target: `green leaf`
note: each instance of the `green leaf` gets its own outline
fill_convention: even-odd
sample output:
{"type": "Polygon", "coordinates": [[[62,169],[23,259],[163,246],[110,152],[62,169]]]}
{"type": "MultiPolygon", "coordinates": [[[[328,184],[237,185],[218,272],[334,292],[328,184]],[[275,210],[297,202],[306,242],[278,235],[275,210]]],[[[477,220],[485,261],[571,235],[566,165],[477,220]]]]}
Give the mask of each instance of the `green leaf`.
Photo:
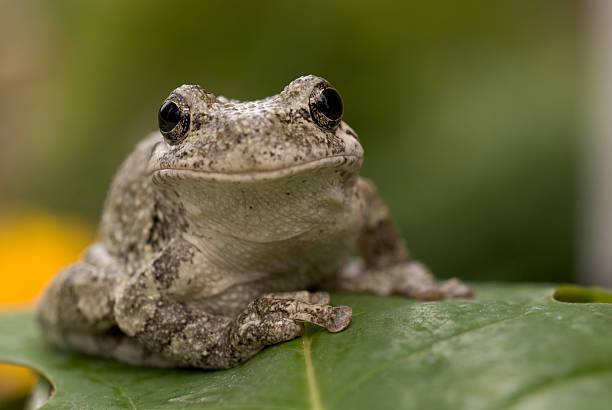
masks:
{"type": "Polygon", "coordinates": [[[309,326],[304,337],[266,349],[245,364],[231,370],[208,372],[194,369],[166,370],[131,367],[111,361],[63,352],[49,347],[41,341],[31,313],[0,316],[0,360],[30,366],[46,376],[57,391],[45,408],[201,408],[230,409],[491,409],[544,409],[609,408],[612,401],[612,303],[565,303],[554,300],[551,286],[532,285],[488,284],[476,286],[477,299],[466,301],[419,302],[402,298],[336,294],[332,302],[353,306],[354,320],[345,332],[333,334],[309,326]]]}

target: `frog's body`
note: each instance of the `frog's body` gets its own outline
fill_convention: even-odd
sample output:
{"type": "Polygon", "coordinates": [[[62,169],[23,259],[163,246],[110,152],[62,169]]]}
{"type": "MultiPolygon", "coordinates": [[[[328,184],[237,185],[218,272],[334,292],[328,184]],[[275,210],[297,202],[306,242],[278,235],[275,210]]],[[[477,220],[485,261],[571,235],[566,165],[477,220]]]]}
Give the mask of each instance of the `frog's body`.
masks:
{"type": "Polygon", "coordinates": [[[39,306],[39,320],[46,338],[57,345],[137,364],[196,366],[206,368],[227,368],[246,360],[267,345],[291,339],[301,333],[304,322],[313,322],[334,332],[343,330],[352,319],[349,306],[332,307],[325,292],[310,293],[305,290],[326,285],[349,291],[370,291],[381,294],[398,293],[422,299],[471,296],[471,289],[454,279],[439,286],[421,263],[412,261],[372,183],[357,175],[364,154],[356,134],[341,120],[342,104],[338,93],[323,79],[310,75],[293,81],[279,95],[259,101],[243,103],[216,97],[196,86],[181,86],[170,95],[160,112],[161,132],[147,137],[125,161],[111,186],[100,226],[99,241],[88,248],[83,261],[70,266],[57,276],[39,306]]]}

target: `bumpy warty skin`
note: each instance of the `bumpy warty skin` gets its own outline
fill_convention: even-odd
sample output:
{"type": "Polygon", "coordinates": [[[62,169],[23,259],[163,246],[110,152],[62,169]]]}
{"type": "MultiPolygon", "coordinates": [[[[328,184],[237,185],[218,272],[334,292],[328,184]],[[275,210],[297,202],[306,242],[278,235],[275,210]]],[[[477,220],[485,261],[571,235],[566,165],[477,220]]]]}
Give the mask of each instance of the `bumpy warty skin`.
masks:
{"type": "MultiPolygon", "coordinates": [[[[310,90],[319,79],[315,77],[303,77],[290,84],[279,95],[260,101],[242,103],[215,97],[196,86],[183,86],[174,91],[191,104],[192,122],[190,131],[183,143],[172,146],[164,143],[160,134],[155,133],[140,144],[119,171],[109,193],[100,230],[103,245],[129,275],[141,270],[174,238],[182,237],[206,256],[202,264],[209,265],[202,274],[186,273],[191,280],[187,291],[197,300],[214,297],[233,285],[276,276],[270,290],[297,290],[307,288],[336,272],[351,254],[363,219],[363,210],[357,192],[357,174],[364,153],[353,131],[344,122],[333,132],[324,131],[313,123],[307,110],[310,90]]],[[[165,274],[167,283],[181,273],[165,274]]]]}
{"type": "Polygon", "coordinates": [[[381,294],[398,293],[425,299],[471,295],[469,287],[455,280],[439,286],[423,265],[412,260],[373,184],[357,176],[364,154],[355,132],[329,109],[315,103],[324,89],[333,100],[336,92],[326,80],[310,75],[291,82],[280,94],[259,101],[243,102],[217,97],[198,86],[184,85],[173,91],[165,102],[177,105],[163,113],[174,128],[151,134],[136,147],[115,176],[105,204],[97,242],[88,249],[82,262],[75,263],[58,274],[39,306],[39,319],[45,338],[59,346],[114,358],[134,364],[198,366],[204,368],[229,368],[244,361],[266,346],[299,336],[303,322],[313,322],[336,333],[350,324],[351,308],[330,306],[328,294],[307,292],[326,283],[346,291],[370,291],[381,294]]]}

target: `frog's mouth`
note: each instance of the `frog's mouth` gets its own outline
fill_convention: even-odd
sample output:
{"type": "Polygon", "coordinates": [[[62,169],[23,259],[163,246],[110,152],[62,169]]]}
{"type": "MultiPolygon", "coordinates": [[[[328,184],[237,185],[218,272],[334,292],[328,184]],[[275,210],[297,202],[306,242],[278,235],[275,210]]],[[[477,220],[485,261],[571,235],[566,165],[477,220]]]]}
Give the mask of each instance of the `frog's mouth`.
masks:
{"type": "Polygon", "coordinates": [[[153,179],[161,181],[171,179],[185,179],[189,178],[213,181],[242,182],[256,182],[268,180],[274,180],[317,169],[332,168],[337,168],[338,172],[347,171],[354,171],[358,170],[362,162],[362,157],[355,155],[337,155],[310,161],[295,165],[271,169],[259,169],[235,171],[213,171],[183,168],[178,167],[157,169],[152,172],[153,179]]]}

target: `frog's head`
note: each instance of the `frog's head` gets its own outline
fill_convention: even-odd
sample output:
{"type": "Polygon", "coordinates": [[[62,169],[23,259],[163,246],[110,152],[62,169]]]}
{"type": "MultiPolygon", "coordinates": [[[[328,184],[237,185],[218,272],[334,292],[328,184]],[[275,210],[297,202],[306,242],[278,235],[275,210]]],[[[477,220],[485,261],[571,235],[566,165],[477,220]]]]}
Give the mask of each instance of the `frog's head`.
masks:
{"type": "Polygon", "coordinates": [[[311,75],[299,78],[290,83],[280,94],[259,101],[241,102],[215,96],[196,85],[184,85],[174,90],[164,102],[159,110],[159,125],[164,142],[155,145],[148,169],[161,179],[189,178],[237,181],[254,181],[275,179],[313,169],[336,168],[344,170],[344,174],[356,173],[362,162],[363,151],[356,134],[342,119],[343,105],[340,95],[325,79],[311,75]]]}
{"type": "Polygon", "coordinates": [[[217,97],[197,86],[185,85],[174,90],[162,105],[159,112],[160,140],[152,150],[148,165],[154,184],[162,188],[169,207],[179,203],[193,226],[201,224],[235,238],[258,242],[286,241],[308,232],[322,232],[329,227],[339,230],[356,230],[360,205],[357,189],[357,172],[362,162],[363,150],[356,135],[342,119],[343,105],[339,93],[324,79],[312,75],[294,80],[278,95],[257,101],[243,102],[217,97]]]}

